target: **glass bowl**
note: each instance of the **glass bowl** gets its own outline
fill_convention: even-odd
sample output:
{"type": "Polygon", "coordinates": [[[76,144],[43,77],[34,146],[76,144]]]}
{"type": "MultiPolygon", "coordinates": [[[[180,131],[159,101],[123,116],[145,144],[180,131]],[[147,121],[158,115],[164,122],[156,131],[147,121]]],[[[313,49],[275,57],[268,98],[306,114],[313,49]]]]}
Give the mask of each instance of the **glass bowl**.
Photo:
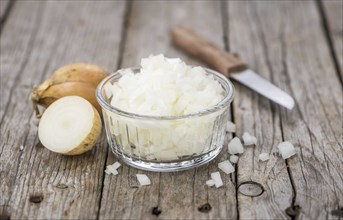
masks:
{"type": "MultiPolygon", "coordinates": [[[[120,160],[129,165],[144,170],[160,172],[166,172],[179,171],[194,168],[212,160],[219,154],[223,146],[227,121],[228,121],[230,113],[230,104],[232,101],[234,93],[234,88],[232,83],[218,72],[204,68],[207,75],[212,75],[215,80],[219,82],[225,92],[225,98],[215,105],[198,113],[176,116],[153,116],[136,114],[124,111],[115,107],[110,104],[111,100],[106,93],[106,86],[110,83],[115,85],[122,76],[119,70],[105,78],[97,87],[96,96],[98,101],[102,108],[104,121],[108,142],[112,151],[120,160]]],[[[135,73],[139,72],[140,68],[129,68],[135,73]]]]}

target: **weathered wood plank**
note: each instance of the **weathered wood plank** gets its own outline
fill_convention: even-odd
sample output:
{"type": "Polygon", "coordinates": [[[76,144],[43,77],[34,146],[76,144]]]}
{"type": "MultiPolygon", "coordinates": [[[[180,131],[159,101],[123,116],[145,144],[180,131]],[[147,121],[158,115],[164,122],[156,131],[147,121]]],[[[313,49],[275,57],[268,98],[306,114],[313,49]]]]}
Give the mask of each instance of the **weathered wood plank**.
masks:
{"type": "Polygon", "coordinates": [[[18,1],[8,19],[1,36],[1,54],[0,58],[1,74],[1,120],[0,177],[1,181],[0,190],[0,207],[1,215],[9,216],[13,219],[25,219],[96,218],[99,206],[104,164],[106,159],[107,145],[104,139],[90,152],[80,156],[71,157],[63,156],[53,153],[42,147],[37,138],[37,128],[33,121],[33,110],[28,99],[28,95],[33,85],[39,83],[61,65],[80,61],[96,63],[109,70],[116,66],[121,35],[121,27],[125,6],[125,2],[118,1],[114,2],[66,1],[61,2],[51,1],[18,1]],[[20,145],[24,145],[24,149],[20,152],[20,145]]]}
{"type": "MultiPolygon", "coordinates": [[[[295,204],[300,204],[302,217],[314,218],[335,217],[331,215],[332,211],[343,207],[343,129],[342,124],[343,112],[342,87],[336,74],[331,56],[322,31],[319,15],[314,2],[300,2],[297,8],[290,4],[286,8],[287,16],[281,46],[282,61],[280,65],[285,74],[276,79],[282,87],[292,93],[296,100],[297,108],[292,113],[282,110],[282,123],[284,138],[293,142],[300,148],[299,156],[292,158],[288,161],[296,192],[295,204]],[[293,33],[299,33],[302,38],[295,38],[293,33]],[[306,16],[303,15],[306,10],[306,16]]],[[[274,38],[278,33],[273,33],[274,38]]]]}
{"type": "MultiPolygon", "coordinates": [[[[139,171],[124,165],[117,176],[105,176],[103,195],[101,205],[100,218],[137,219],[147,219],[156,218],[152,213],[153,207],[160,207],[161,213],[157,218],[166,219],[221,219],[236,218],[235,188],[229,175],[221,174],[226,186],[218,189],[206,187],[205,182],[210,178],[208,173],[218,171],[217,162],[228,157],[226,148],[214,162],[192,170],[174,173],[156,173],[139,171]],[[152,179],[152,186],[137,188],[136,173],[145,173],[152,179]],[[202,213],[198,211],[198,207],[208,202],[213,207],[209,213],[202,213]]],[[[123,67],[136,66],[140,64],[140,59],[149,55],[162,53],[170,57],[180,57],[190,63],[204,65],[193,59],[171,46],[169,32],[174,25],[183,25],[192,27],[223,47],[220,11],[220,2],[208,1],[135,1],[132,6],[129,19],[127,36],[123,59],[123,67]]],[[[111,153],[108,160],[108,164],[114,163],[114,159],[111,153]]]]}
{"type": "Polygon", "coordinates": [[[0,3],[0,18],[1,24],[3,20],[3,16],[4,16],[8,6],[10,2],[10,0],[1,0],[0,3]]]}
{"type": "MultiPolygon", "coordinates": [[[[234,120],[237,127],[237,131],[236,135],[241,138],[245,131],[257,137],[258,141],[257,146],[249,146],[245,148],[245,152],[239,158],[237,175],[239,216],[243,219],[286,219],[288,215],[283,211],[290,206],[292,199],[292,186],[287,171],[285,162],[276,156],[277,146],[282,140],[282,133],[280,123],[280,115],[277,107],[268,100],[260,96],[254,92],[238,83],[235,83],[236,92],[236,96],[234,100],[234,120]],[[259,161],[258,156],[261,153],[270,153],[270,159],[266,162],[259,161]],[[252,181],[250,190],[246,189],[247,184],[252,181]],[[261,195],[261,185],[264,191],[261,195]]],[[[233,1],[228,3],[228,15],[229,45],[232,52],[238,52],[240,56],[249,64],[251,68],[268,80],[273,80],[273,75],[281,73],[273,72],[273,64],[270,63],[265,50],[265,43],[263,41],[256,10],[251,1],[245,2],[233,1]]]]}
{"type": "Polygon", "coordinates": [[[332,38],[335,53],[339,66],[341,77],[342,80],[343,78],[343,1],[339,0],[334,0],[332,1],[322,1],[323,3],[325,13],[327,20],[328,18],[328,23],[330,34],[331,40],[332,38]]]}
{"type": "MultiPolygon", "coordinates": [[[[270,72],[270,80],[283,89],[292,94],[296,101],[296,106],[291,112],[272,103],[272,113],[276,119],[281,117],[282,139],[291,141],[299,151],[297,155],[287,160],[292,186],[295,194],[293,194],[291,204],[295,210],[294,215],[299,214],[300,218],[318,219],[338,217],[331,214],[332,210],[342,207],[343,189],[343,179],[341,173],[343,173],[342,160],[343,151],[342,142],[342,88],[339,82],[321,26],[319,14],[316,7],[315,2],[309,1],[293,2],[295,1],[267,2],[260,1],[252,3],[254,6],[233,2],[230,6],[233,14],[235,10],[240,12],[240,20],[231,20],[230,33],[230,45],[236,50],[248,52],[240,55],[250,61],[252,66],[262,74],[270,72]],[[250,55],[260,51],[258,44],[263,46],[262,54],[258,56],[250,55]],[[234,33],[245,29],[250,30],[245,34],[234,33]],[[241,22],[245,17],[249,18],[245,23],[241,22]],[[300,211],[295,207],[300,205],[300,211]],[[234,45],[241,45],[236,49],[234,45]]],[[[268,108],[269,104],[262,98],[254,96],[260,100],[259,106],[252,106],[254,111],[245,113],[246,107],[235,104],[234,111],[241,115],[256,114],[256,108],[268,108]]],[[[241,218],[245,212],[247,218],[255,218],[262,215],[268,209],[268,205],[256,212],[239,209],[241,218]]],[[[283,200],[289,204],[289,190],[284,194],[283,189],[267,200],[283,200]]],[[[261,118],[261,122],[251,125],[252,122],[244,122],[251,126],[260,127],[262,124],[261,130],[265,131],[264,124],[269,120],[261,118]]],[[[238,196],[239,207],[245,198],[238,196]]],[[[290,187],[285,178],[285,185],[276,187],[290,187]]],[[[276,124],[269,128],[277,132],[276,124]]],[[[243,169],[239,166],[238,174],[243,169]]],[[[284,204],[277,209],[285,208],[284,204]]],[[[245,200],[244,203],[252,204],[245,200]]],[[[279,156],[277,160],[282,160],[279,156]]]]}

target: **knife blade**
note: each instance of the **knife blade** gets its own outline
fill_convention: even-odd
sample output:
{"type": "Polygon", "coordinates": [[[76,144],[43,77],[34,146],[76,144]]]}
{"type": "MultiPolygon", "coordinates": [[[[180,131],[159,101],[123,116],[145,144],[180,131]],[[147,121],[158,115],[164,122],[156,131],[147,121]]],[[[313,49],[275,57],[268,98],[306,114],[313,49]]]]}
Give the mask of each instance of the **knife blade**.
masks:
{"type": "Polygon", "coordinates": [[[204,61],[226,76],[235,80],[255,91],[261,95],[291,110],[294,106],[294,100],[291,96],[260,76],[255,72],[247,67],[247,66],[244,62],[234,55],[224,50],[212,43],[189,28],[181,27],[174,27],[171,32],[173,42],[178,46],[190,54],[204,61]]]}
{"type": "Polygon", "coordinates": [[[291,110],[294,106],[294,101],[292,97],[265,79],[263,78],[253,71],[249,69],[248,69],[239,73],[231,74],[230,77],[250,88],[258,93],[283,106],[291,110]]]}

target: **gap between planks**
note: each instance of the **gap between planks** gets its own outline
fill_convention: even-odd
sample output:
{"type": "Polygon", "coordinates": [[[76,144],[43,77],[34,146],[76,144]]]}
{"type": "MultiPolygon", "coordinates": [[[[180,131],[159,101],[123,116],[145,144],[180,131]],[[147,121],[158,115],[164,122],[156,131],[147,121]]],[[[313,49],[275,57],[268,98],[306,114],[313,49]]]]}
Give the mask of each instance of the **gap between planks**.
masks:
{"type": "MultiPolygon", "coordinates": [[[[343,85],[343,80],[342,71],[339,66],[338,56],[336,53],[334,46],[333,37],[331,31],[330,32],[329,22],[324,6],[323,0],[318,0],[316,1],[315,1],[319,12],[322,24],[322,28],[328,45],[329,46],[330,54],[332,58],[337,75],[340,80],[342,87],[343,85]]],[[[342,27],[343,25],[343,20],[342,22],[342,27]]]]}
{"type": "MultiPolygon", "coordinates": [[[[124,53],[126,40],[129,21],[130,11],[131,13],[132,2],[128,0],[125,4],[125,7],[123,15],[122,25],[121,30],[122,30],[120,39],[118,55],[116,69],[120,69],[122,65],[122,58],[124,53]]],[[[99,203],[97,211],[97,219],[101,218],[100,217],[100,212],[104,187],[105,181],[105,176],[107,176],[103,173],[101,185],[100,190],[100,196],[99,203]]],[[[108,158],[109,151],[111,151],[109,144],[106,139],[105,143],[107,143],[106,146],[105,160],[103,168],[102,173],[106,169],[108,158]]],[[[102,133],[106,132],[104,128],[102,133]]],[[[113,70],[111,71],[115,71],[117,70],[113,70]]]]}
{"type": "MultiPolygon", "coordinates": [[[[223,0],[221,0],[221,11],[220,9],[221,14],[222,30],[223,30],[222,37],[223,37],[224,49],[229,52],[230,52],[230,47],[229,30],[230,32],[229,23],[229,14],[228,9],[229,5],[227,1],[223,0]]],[[[236,220],[240,219],[240,215],[238,197],[238,163],[234,164],[235,171],[233,175],[231,175],[231,179],[234,184],[235,188],[236,207],[236,220]]],[[[234,110],[234,103],[233,105],[234,99],[233,101],[230,105],[230,120],[234,123],[235,123],[234,110]]],[[[232,138],[236,137],[236,132],[234,132],[233,131],[231,139],[232,138]]]]}
{"type": "Polygon", "coordinates": [[[7,18],[9,15],[14,5],[16,0],[0,0],[0,36],[5,25],[7,18]]]}

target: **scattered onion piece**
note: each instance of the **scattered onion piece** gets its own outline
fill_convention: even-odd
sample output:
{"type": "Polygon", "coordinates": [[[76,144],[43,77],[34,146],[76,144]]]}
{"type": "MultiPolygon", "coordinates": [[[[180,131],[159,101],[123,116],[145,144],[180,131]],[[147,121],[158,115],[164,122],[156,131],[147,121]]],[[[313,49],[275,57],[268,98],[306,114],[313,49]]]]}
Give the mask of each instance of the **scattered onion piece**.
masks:
{"type": "Polygon", "coordinates": [[[122,165],[118,162],[116,162],[111,165],[109,166],[111,166],[115,169],[117,169],[122,165]]]}
{"type": "Polygon", "coordinates": [[[239,138],[237,137],[234,138],[229,142],[228,147],[228,152],[231,154],[240,154],[244,152],[244,149],[242,144],[239,138]]]}
{"type": "Polygon", "coordinates": [[[238,161],[239,157],[235,155],[231,155],[229,159],[231,163],[232,163],[236,164],[238,161]]]}
{"type": "Polygon", "coordinates": [[[118,173],[117,169],[111,165],[108,165],[106,168],[105,172],[108,173],[109,172],[110,174],[117,175],[118,173]],[[108,172],[106,172],[107,170],[108,172]]]}
{"type": "Polygon", "coordinates": [[[259,160],[264,161],[270,160],[269,159],[269,154],[267,153],[261,153],[259,156],[259,160]]]}
{"type": "Polygon", "coordinates": [[[113,163],[115,164],[109,165],[106,167],[105,173],[110,174],[117,175],[118,173],[117,169],[122,165],[118,162],[113,163]]]}
{"type": "Polygon", "coordinates": [[[113,173],[107,169],[104,171],[104,172],[109,175],[113,173]]]}
{"type": "Polygon", "coordinates": [[[278,145],[279,152],[281,153],[283,159],[285,159],[289,158],[294,155],[296,154],[295,148],[294,148],[293,144],[287,141],[283,142],[278,145]]]}
{"type": "Polygon", "coordinates": [[[151,183],[150,179],[144,174],[136,174],[137,179],[141,186],[150,185],[151,183]]]}
{"type": "Polygon", "coordinates": [[[20,145],[20,150],[21,152],[24,148],[24,146],[22,145],[20,145]]]}
{"type": "Polygon", "coordinates": [[[226,160],[224,161],[223,161],[219,163],[218,164],[218,168],[227,174],[229,174],[235,171],[235,170],[231,163],[227,160],[226,160]]]}
{"type": "Polygon", "coordinates": [[[216,172],[211,173],[211,177],[214,182],[214,184],[216,187],[217,188],[221,187],[222,185],[223,187],[223,182],[221,178],[220,174],[218,171],[216,172]]]}
{"type": "Polygon", "coordinates": [[[215,185],[215,183],[213,179],[208,180],[206,181],[206,185],[208,185],[210,187],[214,185],[215,185]]]}
{"type": "Polygon", "coordinates": [[[248,146],[249,145],[256,145],[257,143],[257,138],[255,136],[251,135],[248,132],[244,132],[243,136],[242,136],[244,144],[244,145],[248,146]]]}
{"type": "Polygon", "coordinates": [[[226,131],[229,132],[236,132],[236,126],[233,122],[229,121],[228,122],[226,126],[226,131]]]}
{"type": "Polygon", "coordinates": [[[105,173],[115,175],[119,174],[118,173],[118,171],[111,166],[107,166],[106,171],[105,169],[105,173]]]}

